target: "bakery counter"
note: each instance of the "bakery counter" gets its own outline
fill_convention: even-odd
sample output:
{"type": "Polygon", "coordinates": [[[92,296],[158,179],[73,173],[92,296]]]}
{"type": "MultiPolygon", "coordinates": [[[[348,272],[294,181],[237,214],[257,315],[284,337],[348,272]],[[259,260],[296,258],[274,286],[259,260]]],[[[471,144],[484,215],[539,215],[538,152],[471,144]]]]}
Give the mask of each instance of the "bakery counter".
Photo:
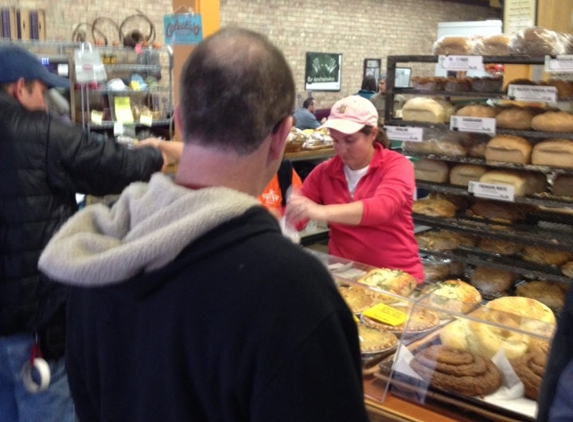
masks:
{"type": "Polygon", "coordinates": [[[296,152],[287,152],[284,154],[284,158],[293,161],[299,161],[310,160],[325,159],[333,157],[335,154],[334,148],[321,148],[323,149],[309,150],[303,150],[296,152]]]}

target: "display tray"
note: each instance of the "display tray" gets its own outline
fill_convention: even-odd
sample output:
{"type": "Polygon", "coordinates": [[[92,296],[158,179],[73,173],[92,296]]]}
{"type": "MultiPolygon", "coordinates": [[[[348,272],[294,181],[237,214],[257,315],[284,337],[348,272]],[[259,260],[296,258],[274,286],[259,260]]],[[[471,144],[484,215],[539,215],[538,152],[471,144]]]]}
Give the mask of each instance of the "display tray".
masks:
{"type": "MultiPolygon", "coordinates": [[[[536,406],[535,402],[523,397],[514,401],[509,405],[509,401],[504,405],[502,401],[490,402],[485,398],[471,397],[451,392],[434,387],[427,382],[395,369],[395,359],[400,356],[396,354],[382,359],[378,364],[378,371],[370,371],[371,376],[379,379],[383,382],[389,384],[389,392],[396,396],[418,404],[424,404],[428,402],[436,402],[441,405],[454,406],[465,412],[470,412],[482,416],[488,421],[505,422],[516,421],[533,422],[536,406]],[[520,408],[524,410],[518,412],[520,408]]],[[[411,343],[406,349],[414,354],[430,346],[440,344],[439,334],[435,332],[426,337],[411,343]]]]}

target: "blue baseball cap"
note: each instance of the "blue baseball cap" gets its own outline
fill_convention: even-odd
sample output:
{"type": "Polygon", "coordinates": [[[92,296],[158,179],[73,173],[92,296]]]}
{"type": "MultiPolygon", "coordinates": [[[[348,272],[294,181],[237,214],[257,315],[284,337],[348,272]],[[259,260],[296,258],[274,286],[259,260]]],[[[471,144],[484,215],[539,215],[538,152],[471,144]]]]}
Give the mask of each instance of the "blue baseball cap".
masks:
{"type": "Polygon", "coordinates": [[[12,83],[21,78],[27,81],[34,80],[38,80],[42,82],[49,88],[58,87],[69,88],[70,84],[68,79],[56,75],[48,71],[46,67],[41,64],[39,59],[33,54],[22,48],[14,46],[0,46],[0,84],[12,83]]]}

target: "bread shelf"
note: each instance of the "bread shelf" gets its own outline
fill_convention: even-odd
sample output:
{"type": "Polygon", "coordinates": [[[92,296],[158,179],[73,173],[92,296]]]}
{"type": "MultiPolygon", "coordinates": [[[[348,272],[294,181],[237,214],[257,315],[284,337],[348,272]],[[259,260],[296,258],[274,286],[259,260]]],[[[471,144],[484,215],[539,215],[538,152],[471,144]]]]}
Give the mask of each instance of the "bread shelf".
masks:
{"type": "Polygon", "coordinates": [[[503,256],[486,252],[472,248],[460,247],[454,251],[434,251],[421,249],[420,254],[430,255],[438,258],[454,260],[477,266],[486,266],[492,268],[518,273],[524,277],[530,279],[538,279],[555,282],[573,283],[573,280],[565,276],[558,267],[546,266],[542,266],[511,256],[503,256]]]}
{"type": "MultiPolygon", "coordinates": [[[[554,208],[558,207],[573,208],[573,198],[561,197],[555,196],[548,193],[543,193],[535,196],[523,197],[516,197],[514,202],[518,204],[537,205],[554,208]]],[[[421,181],[417,180],[416,184],[418,188],[430,190],[443,193],[447,193],[464,196],[472,196],[474,195],[468,192],[467,188],[453,185],[429,182],[421,181]]],[[[571,219],[573,216],[567,216],[571,219]]]]}
{"type": "Polygon", "coordinates": [[[573,169],[558,168],[546,166],[541,166],[529,164],[523,164],[500,162],[487,162],[485,159],[479,158],[460,156],[447,156],[435,154],[428,154],[406,151],[402,151],[403,154],[412,157],[421,158],[425,158],[455,163],[473,164],[496,168],[504,168],[516,170],[520,170],[535,171],[547,174],[568,174],[573,175],[573,169]]]}
{"type": "Polygon", "coordinates": [[[491,222],[484,220],[473,219],[469,217],[461,216],[449,218],[441,217],[433,217],[417,214],[413,214],[413,219],[416,224],[422,224],[427,226],[463,232],[486,237],[495,238],[517,242],[522,244],[531,245],[569,251],[573,250],[573,226],[568,226],[562,223],[552,222],[545,223],[539,222],[537,223],[547,227],[540,227],[539,225],[525,224],[503,224],[496,222],[491,222]],[[554,225],[554,229],[549,228],[554,225]]]}
{"type": "MultiPolygon", "coordinates": [[[[551,132],[528,130],[517,130],[498,128],[496,130],[496,135],[509,135],[520,136],[526,138],[532,138],[549,139],[553,138],[568,139],[573,139],[573,133],[551,132]]],[[[434,123],[410,121],[406,121],[399,119],[389,119],[385,121],[385,126],[393,126],[416,127],[438,129],[446,131],[451,129],[448,123],[434,123]]]]}

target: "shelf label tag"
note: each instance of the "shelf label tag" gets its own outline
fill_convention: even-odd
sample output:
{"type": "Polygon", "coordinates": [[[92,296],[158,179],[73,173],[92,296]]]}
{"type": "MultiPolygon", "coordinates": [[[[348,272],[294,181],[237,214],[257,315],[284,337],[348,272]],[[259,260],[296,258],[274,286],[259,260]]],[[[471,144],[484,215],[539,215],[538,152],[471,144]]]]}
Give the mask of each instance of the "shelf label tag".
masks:
{"type": "Polygon", "coordinates": [[[447,70],[454,71],[469,71],[473,70],[476,71],[484,69],[483,64],[483,56],[474,56],[440,55],[438,61],[438,62],[442,68],[447,70]]]}
{"type": "Polygon", "coordinates": [[[495,135],[496,131],[496,122],[495,118],[464,117],[462,116],[452,116],[450,119],[450,130],[464,132],[482,133],[491,135],[495,135]]]}
{"type": "Polygon", "coordinates": [[[573,55],[559,55],[554,57],[547,55],[545,57],[545,70],[548,72],[573,71],[573,55]]]}
{"type": "Polygon", "coordinates": [[[423,128],[412,127],[390,126],[384,126],[387,136],[391,140],[398,141],[423,142],[423,128]]]}
{"type": "Polygon", "coordinates": [[[363,314],[368,317],[385,324],[388,324],[394,326],[398,326],[402,324],[406,321],[406,313],[397,309],[382,303],[380,303],[364,311],[363,314]]]}
{"type": "Polygon", "coordinates": [[[147,126],[152,126],[153,120],[152,114],[149,112],[142,112],[140,116],[140,124],[147,126]]]}
{"type": "Polygon", "coordinates": [[[114,102],[115,116],[117,121],[123,123],[133,123],[134,121],[130,103],[130,97],[122,97],[118,96],[114,98],[114,102]]]}
{"type": "Polygon", "coordinates": [[[116,121],[113,126],[114,136],[119,136],[124,134],[124,128],[123,123],[116,121]]]}
{"type": "Polygon", "coordinates": [[[101,125],[103,120],[103,112],[95,110],[92,110],[91,113],[91,123],[97,125],[101,125]]]}
{"type": "Polygon", "coordinates": [[[557,88],[553,86],[544,86],[522,85],[508,84],[508,98],[511,100],[526,101],[557,102],[557,88]]]}
{"type": "Polygon", "coordinates": [[[509,202],[514,202],[514,187],[510,185],[502,184],[493,184],[483,183],[475,181],[470,181],[468,185],[468,192],[479,198],[499,200],[509,202]]]}

